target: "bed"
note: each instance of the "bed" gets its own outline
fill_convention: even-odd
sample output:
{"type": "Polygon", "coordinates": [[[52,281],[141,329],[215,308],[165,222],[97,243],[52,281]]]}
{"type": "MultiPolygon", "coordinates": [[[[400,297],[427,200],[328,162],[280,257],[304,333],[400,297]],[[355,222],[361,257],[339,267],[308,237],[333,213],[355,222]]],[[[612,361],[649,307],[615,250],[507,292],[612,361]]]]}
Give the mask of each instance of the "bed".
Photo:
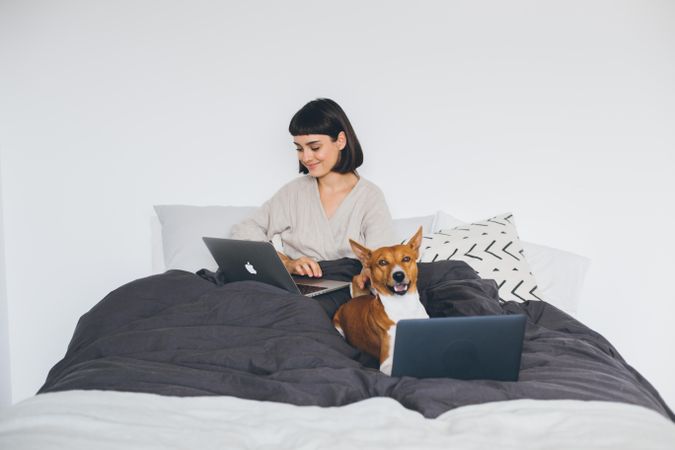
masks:
{"type": "MultiPolygon", "coordinates": [[[[421,297],[431,317],[459,315],[525,314],[528,318],[519,382],[508,381],[394,378],[378,372],[376,361],[347,344],[329,322],[332,306],[256,282],[224,283],[198,239],[204,235],[225,236],[230,225],[253,211],[250,207],[156,206],[161,241],[153,245],[156,273],[116,288],[80,318],[64,358],[54,365],[38,394],[0,413],[0,449],[44,448],[423,448],[675,448],[675,416],[650,383],[624,361],[617,350],[605,339],[573,317],[588,261],[585,257],[519,240],[512,213],[466,223],[444,213],[396,220],[397,232],[402,239],[423,224],[426,239],[420,261],[428,287],[421,297]],[[477,257],[480,248],[501,256],[492,262],[477,257]]],[[[353,259],[321,262],[324,275],[347,279],[359,268],[353,259]]]]}

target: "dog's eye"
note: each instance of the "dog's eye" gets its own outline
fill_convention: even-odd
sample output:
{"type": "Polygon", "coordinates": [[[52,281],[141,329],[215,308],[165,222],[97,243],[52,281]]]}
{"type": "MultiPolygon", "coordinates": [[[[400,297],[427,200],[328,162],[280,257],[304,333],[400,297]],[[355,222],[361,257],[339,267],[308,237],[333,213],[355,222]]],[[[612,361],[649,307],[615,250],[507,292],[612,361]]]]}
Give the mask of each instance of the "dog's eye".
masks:
{"type": "Polygon", "coordinates": [[[384,266],[388,264],[388,261],[387,261],[383,259],[382,259],[378,261],[378,263],[380,266],[384,266]]]}
{"type": "Polygon", "coordinates": [[[412,259],[408,256],[404,256],[402,259],[402,262],[408,262],[412,259]]]}

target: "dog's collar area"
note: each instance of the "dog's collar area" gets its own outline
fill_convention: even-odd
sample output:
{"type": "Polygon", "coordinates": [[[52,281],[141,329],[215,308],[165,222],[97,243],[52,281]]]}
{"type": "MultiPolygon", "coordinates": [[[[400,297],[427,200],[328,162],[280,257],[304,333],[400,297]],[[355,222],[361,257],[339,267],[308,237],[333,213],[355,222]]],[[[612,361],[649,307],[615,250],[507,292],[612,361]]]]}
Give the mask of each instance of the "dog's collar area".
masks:
{"type": "Polygon", "coordinates": [[[395,283],[393,286],[387,285],[387,287],[390,291],[391,292],[396,295],[405,295],[408,291],[410,283],[395,283]]]}

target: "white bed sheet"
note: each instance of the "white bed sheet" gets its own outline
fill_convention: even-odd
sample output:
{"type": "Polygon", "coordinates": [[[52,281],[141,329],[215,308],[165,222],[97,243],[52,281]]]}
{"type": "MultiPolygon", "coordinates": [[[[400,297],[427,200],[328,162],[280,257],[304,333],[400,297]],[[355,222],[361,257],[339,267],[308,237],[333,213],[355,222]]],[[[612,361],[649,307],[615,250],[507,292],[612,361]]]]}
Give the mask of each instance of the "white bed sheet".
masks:
{"type": "Polygon", "coordinates": [[[0,413],[0,448],[16,450],[31,449],[215,449],[233,448],[280,449],[432,449],[436,448],[471,449],[499,448],[504,449],[675,449],[675,425],[660,414],[639,406],[607,402],[560,400],[515,400],[462,407],[447,412],[436,419],[428,419],[388,398],[374,398],[342,407],[302,407],[279,403],[245,400],[232,397],[169,397],[150,394],[103,391],[69,391],[40,395],[23,401],[0,413]]]}

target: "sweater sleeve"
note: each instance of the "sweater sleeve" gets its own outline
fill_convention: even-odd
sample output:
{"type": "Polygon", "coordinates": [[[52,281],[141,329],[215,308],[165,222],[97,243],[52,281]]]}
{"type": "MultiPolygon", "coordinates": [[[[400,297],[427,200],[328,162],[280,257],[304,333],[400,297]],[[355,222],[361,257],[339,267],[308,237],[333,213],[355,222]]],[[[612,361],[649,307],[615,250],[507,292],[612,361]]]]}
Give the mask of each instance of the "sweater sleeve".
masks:
{"type": "Polygon", "coordinates": [[[362,224],[362,230],[366,246],[371,249],[398,244],[391,215],[383,193],[379,188],[373,186],[373,191],[366,206],[366,210],[362,224]]]}
{"type": "Polygon", "coordinates": [[[290,226],[289,217],[288,218],[290,196],[287,189],[282,188],[271,198],[255,211],[252,216],[233,226],[230,231],[230,237],[234,239],[262,241],[271,241],[276,234],[279,234],[290,226]]]}
{"type": "Polygon", "coordinates": [[[234,239],[260,241],[266,241],[272,239],[267,237],[270,223],[270,208],[268,203],[266,203],[256,210],[252,216],[237,224],[233,225],[230,231],[230,237],[234,239]]]}

